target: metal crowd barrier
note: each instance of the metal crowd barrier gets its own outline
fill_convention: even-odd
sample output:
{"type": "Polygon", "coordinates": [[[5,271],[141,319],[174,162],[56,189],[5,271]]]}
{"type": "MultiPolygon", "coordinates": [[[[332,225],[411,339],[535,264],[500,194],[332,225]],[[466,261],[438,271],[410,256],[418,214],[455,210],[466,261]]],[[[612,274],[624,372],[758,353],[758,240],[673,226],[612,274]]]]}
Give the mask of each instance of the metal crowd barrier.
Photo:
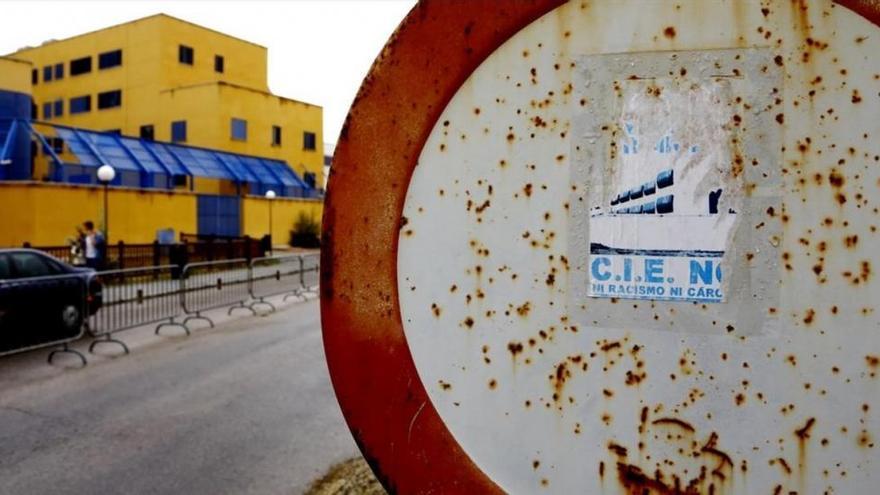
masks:
{"type": "Polygon", "coordinates": [[[94,339],[88,349],[92,353],[99,344],[113,343],[121,346],[125,353],[129,353],[128,345],[113,337],[117,332],[157,323],[155,333],[168,326],[182,327],[189,336],[188,322],[203,319],[213,328],[215,323],[202,312],[227,306],[229,315],[236,309],[245,309],[256,315],[255,305],[265,305],[275,311],[275,306],[266,299],[271,296],[298,297],[315,291],[318,285],[319,255],[289,255],[275,257],[256,258],[250,262],[244,259],[193,263],[184,266],[170,265],[12,280],[0,280],[0,356],[52,346],[62,346],[49,354],[49,363],[59,353],[75,354],[86,364],[86,357],[67,344],[80,338],[86,330],[94,339]],[[96,294],[92,279],[101,283],[101,295],[96,294]],[[67,330],[61,329],[62,314],[69,320],[67,330]],[[98,302],[99,296],[101,304],[94,314],[89,314],[98,302]]]}
{"type": "Polygon", "coordinates": [[[319,285],[320,275],[320,257],[319,253],[300,255],[301,263],[301,277],[300,284],[304,292],[311,293],[317,293],[317,289],[319,285]]]}
{"type": "Polygon", "coordinates": [[[246,309],[256,315],[256,310],[245,304],[250,298],[250,267],[246,258],[226,261],[191,263],[184,267],[181,278],[181,304],[184,311],[187,315],[183,321],[184,326],[190,321],[199,320],[205,320],[213,329],[214,325],[212,320],[201,313],[207,310],[229,306],[227,314],[231,314],[235,309],[246,309]]]}
{"type": "Polygon", "coordinates": [[[267,306],[273,311],[277,310],[271,302],[266,301],[267,297],[283,294],[285,302],[288,297],[301,296],[302,264],[302,256],[289,255],[287,256],[257,258],[251,261],[250,267],[251,271],[250,296],[254,301],[249,305],[252,309],[259,305],[267,306]]]}
{"type": "Polygon", "coordinates": [[[82,354],[68,346],[69,342],[79,339],[83,334],[83,322],[88,316],[90,301],[88,289],[90,274],[80,273],[7,280],[0,280],[0,356],[52,346],[62,345],[61,348],[53,350],[48,356],[49,364],[58,353],[69,353],[78,356],[85,366],[86,360],[82,354]]]}
{"type": "Polygon", "coordinates": [[[91,335],[98,338],[91,343],[88,351],[92,353],[97,345],[107,343],[114,343],[121,346],[127,355],[130,351],[125,343],[112,337],[114,333],[146,325],[158,323],[154,332],[158,335],[160,328],[172,326],[182,327],[188,336],[190,331],[184,324],[175,320],[183,313],[180,301],[180,282],[173,277],[180,269],[174,265],[126,269],[99,272],[96,276],[103,286],[103,303],[101,309],[89,318],[87,329],[91,335]]]}

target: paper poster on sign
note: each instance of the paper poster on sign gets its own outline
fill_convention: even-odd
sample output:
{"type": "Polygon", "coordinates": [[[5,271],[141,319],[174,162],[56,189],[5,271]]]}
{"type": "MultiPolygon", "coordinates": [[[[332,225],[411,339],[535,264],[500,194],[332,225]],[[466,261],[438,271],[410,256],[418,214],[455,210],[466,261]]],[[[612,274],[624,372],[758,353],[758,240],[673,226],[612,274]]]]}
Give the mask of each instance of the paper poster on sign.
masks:
{"type": "Polygon", "coordinates": [[[593,191],[589,223],[590,252],[589,263],[589,295],[593,297],[692,301],[715,303],[725,301],[723,262],[736,222],[736,200],[740,193],[736,185],[742,166],[736,153],[734,136],[738,123],[731,109],[729,85],[722,77],[698,82],[679,79],[651,79],[627,81],[616,88],[622,102],[608,161],[601,172],[600,191],[593,191]]]}

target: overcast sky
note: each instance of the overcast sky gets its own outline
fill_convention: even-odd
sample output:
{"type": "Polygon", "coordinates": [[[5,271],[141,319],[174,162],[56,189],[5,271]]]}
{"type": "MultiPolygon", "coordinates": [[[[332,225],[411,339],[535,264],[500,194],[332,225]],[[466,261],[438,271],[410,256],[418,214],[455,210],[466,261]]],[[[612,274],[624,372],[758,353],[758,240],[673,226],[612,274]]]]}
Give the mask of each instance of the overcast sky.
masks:
{"type": "Polygon", "coordinates": [[[0,1],[0,16],[4,24],[0,32],[0,54],[7,54],[27,45],[37,45],[49,39],[60,39],[161,12],[266,46],[269,54],[269,87],[274,94],[321,105],[324,109],[324,143],[335,143],[350,104],[368,69],[390,35],[415,2],[411,0],[184,1],[169,0],[129,1],[8,1],[0,1]]]}

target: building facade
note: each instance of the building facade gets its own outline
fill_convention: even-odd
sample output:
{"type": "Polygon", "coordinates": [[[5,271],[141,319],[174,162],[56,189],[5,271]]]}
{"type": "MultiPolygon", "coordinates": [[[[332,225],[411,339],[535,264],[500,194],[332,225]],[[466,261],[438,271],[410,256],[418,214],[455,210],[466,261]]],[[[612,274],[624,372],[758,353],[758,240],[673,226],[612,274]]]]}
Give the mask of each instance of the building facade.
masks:
{"type": "Polygon", "coordinates": [[[267,51],[264,47],[163,14],[159,14],[62,40],[54,40],[10,54],[10,58],[31,63],[32,117],[37,120],[106,132],[278,159],[286,161],[305,182],[321,189],[323,182],[322,107],[278,96],[269,92],[267,80],[267,51]]]}
{"type": "Polygon", "coordinates": [[[63,243],[83,220],[109,218],[115,240],[133,243],[152,242],[160,230],[213,235],[271,235],[281,244],[300,215],[321,219],[324,166],[322,107],[274,95],[267,88],[267,48],[165,15],[159,14],[62,40],[53,40],[0,57],[0,209],[9,213],[0,217],[0,247],[23,244],[54,245],[63,243]],[[106,163],[114,167],[117,176],[109,185],[109,208],[104,211],[97,169],[106,163]]]}

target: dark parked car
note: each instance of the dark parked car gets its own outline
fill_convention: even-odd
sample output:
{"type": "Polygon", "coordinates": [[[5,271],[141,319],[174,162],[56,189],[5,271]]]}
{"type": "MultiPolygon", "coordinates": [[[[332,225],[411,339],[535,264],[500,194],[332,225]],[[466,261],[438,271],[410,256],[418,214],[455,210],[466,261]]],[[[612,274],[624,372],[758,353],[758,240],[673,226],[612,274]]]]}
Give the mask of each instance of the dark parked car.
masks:
{"type": "Polygon", "coordinates": [[[0,354],[8,351],[32,347],[77,337],[81,332],[85,319],[96,312],[102,305],[102,286],[91,269],[73,267],[39,251],[28,249],[0,249],[0,354]]]}

